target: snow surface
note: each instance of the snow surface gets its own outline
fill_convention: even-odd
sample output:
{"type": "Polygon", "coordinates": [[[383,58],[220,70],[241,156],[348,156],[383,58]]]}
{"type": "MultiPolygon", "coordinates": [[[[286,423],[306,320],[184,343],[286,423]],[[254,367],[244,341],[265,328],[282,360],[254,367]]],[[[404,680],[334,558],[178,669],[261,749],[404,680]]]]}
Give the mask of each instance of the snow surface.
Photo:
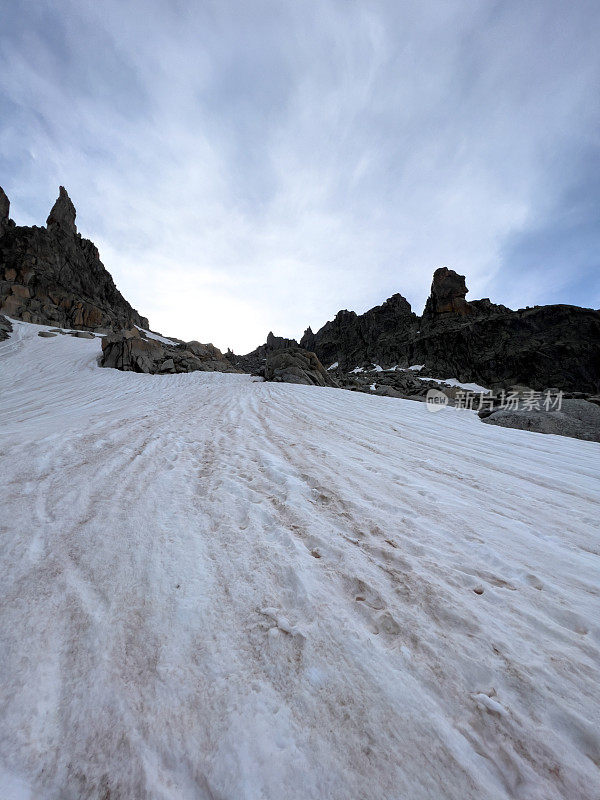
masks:
{"type": "Polygon", "coordinates": [[[489,389],[475,383],[468,383],[460,382],[454,378],[440,379],[438,378],[418,376],[418,379],[425,381],[432,381],[438,383],[460,388],[479,394],[487,394],[491,391],[489,389]]]}
{"type": "Polygon", "coordinates": [[[449,409],[430,415],[424,404],[333,389],[252,382],[249,376],[208,373],[148,376],[98,368],[99,341],[62,337],[39,339],[36,325],[17,324],[12,339],[0,344],[0,466],[3,483],[0,547],[2,716],[0,798],[166,798],[387,800],[523,798],[527,800],[598,798],[600,783],[600,544],[600,444],[484,425],[469,411],[449,409]]]}
{"type": "Polygon", "coordinates": [[[153,339],[167,345],[171,345],[178,344],[177,340],[170,339],[161,335],[148,330],[142,328],[136,325],[135,327],[146,335],[147,338],[153,339]]]}

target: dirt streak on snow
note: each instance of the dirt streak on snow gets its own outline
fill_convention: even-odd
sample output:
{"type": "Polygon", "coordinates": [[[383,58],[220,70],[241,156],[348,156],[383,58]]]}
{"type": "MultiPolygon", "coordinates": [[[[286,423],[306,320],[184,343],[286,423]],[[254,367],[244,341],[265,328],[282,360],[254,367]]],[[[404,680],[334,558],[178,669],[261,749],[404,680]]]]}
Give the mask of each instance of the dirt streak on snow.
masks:
{"type": "Polygon", "coordinates": [[[332,389],[252,382],[249,376],[202,373],[168,376],[135,375],[97,368],[100,341],[37,337],[38,326],[17,324],[12,338],[0,345],[0,468],[4,483],[0,530],[2,708],[0,797],[11,798],[245,798],[340,799],[597,798],[600,775],[600,567],[598,534],[600,445],[594,443],[487,426],[466,410],[428,414],[423,404],[332,389]]]}

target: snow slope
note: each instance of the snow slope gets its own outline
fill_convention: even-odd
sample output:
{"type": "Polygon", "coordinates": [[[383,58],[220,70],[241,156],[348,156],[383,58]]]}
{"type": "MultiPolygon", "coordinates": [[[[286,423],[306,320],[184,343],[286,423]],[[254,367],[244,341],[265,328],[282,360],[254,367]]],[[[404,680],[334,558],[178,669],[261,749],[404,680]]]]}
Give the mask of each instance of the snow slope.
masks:
{"type": "Polygon", "coordinates": [[[99,340],[36,337],[38,326],[18,324],[12,338],[0,345],[0,470],[3,486],[0,522],[1,664],[0,795],[3,799],[154,798],[395,800],[599,798],[600,788],[599,444],[484,425],[469,411],[427,412],[423,404],[332,389],[255,382],[248,376],[201,373],[167,376],[136,375],[97,368],[99,340]]]}

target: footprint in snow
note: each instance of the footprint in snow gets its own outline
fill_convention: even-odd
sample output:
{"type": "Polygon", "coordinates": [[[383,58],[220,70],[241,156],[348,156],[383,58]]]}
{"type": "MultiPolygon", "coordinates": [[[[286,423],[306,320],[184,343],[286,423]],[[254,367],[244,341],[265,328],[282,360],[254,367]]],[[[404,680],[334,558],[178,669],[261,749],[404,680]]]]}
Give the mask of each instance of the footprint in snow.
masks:
{"type": "Polygon", "coordinates": [[[354,578],[350,582],[355,601],[364,609],[363,613],[368,619],[372,632],[376,634],[383,633],[389,635],[398,636],[401,632],[401,628],[395,619],[387,609],[384,601],[380,594],[366,583],[358,578],[354,578]]]}

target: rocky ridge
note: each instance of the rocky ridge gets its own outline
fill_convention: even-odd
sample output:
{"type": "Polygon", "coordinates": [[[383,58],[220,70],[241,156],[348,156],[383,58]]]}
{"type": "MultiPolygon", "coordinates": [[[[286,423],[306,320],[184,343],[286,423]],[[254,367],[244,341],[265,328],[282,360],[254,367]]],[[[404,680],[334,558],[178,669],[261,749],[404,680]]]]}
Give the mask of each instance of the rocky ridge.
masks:
{"type": "Polygon", "coordinates": [[[92,330],[110,330],[137,326],[149,328],[148,320],[140,315],[123,297],[116,287],[111,276],[102,263],[96,246],[78,233],[75,223],[76,210],[64,187],[60,187],[59,196],[49,214],[45,227],[18,226],[9,218],[10,202],[4,191],[0,188],[0,312],[8,316],[28,322],[92,330]]]}
{"type": "Polygon", "coordinates": [[[415,315],[405,298],[397,294],[382,304],[360,315],[344,309],[315,333],[307,329],[299,343],[301,347],[314,351],[325,366],[337,363],[339,371],[346,373],[356,367],[408,367],[414,364],[424,364],[428,373],[440,377],[453,377],[463,382],[473,382],[494,388],[514,384],[525,384],[539,391],[551,386],[566,390],[597,394],[600,390],[600,311],[567,305],[541,306],[514,311],[487,299],[468,301],[465,278],[445,267],[434,272],[430,296],[421,317],[415,315]]]}
{"type": "MultiPolygon", "coordinates": [[[[149,324],[123,297],[117,289],[111,276],[100,260],[98,250],[92,242],[81,237],[75,224],[76,210],[65,188],[61,186],[58,197],[48,216],[45,228],[18,226],[10,218],[10,201],[0,187],[0,310],[9,316],[27,322],[57,327],[38,333],[41,338],[52,338],[59,334],[69,334],[79,338],[93,337],[92,331],[103,332],[100,365],[126,371],[163,374],[198,371],[238,372],[238,368],[213,345],[165,338],[147,331],[149,324]]],[[[10,321],[0,314],[0,340],[7,338],[12,328],[10,321]]]]}

